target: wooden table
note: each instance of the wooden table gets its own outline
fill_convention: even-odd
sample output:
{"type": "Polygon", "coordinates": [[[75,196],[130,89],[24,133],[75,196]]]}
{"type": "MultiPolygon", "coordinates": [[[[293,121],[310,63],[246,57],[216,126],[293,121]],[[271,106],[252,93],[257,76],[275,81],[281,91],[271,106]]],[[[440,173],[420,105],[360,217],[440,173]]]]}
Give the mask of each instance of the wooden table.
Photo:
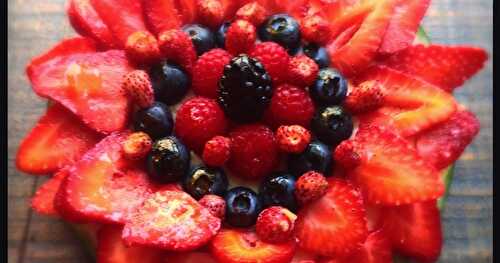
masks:
{"type": "MultiPolygon", "coordinates": [[[[45,110],[45,101],[37,97],[32,91],[24,73],[24,68],[30,58],[49,48],[62,38],[74,35],[64,12],[64,0],[9,0],[8,19],[9,44],[8,61],[9,74],[8,79],[8,165],[8,251],[9,263],[74,263],[87,262],[83,251],[69,230],[59,221],[34,214],[28,207],[27,202],[45,178],[29,176],[16,171],[14,161],[19,142],[45,110]]],[[[492,62],[490,59],[485,69],[456,93],[458,100],[475,112],[481,121],[481,133],[463,155],[457,165],[456,174],[451,189],[451,193],[442,216],[443,220],[445,242],[440,262],[492,262],[492,179],[493,175],[492,164],[492,62]]],[[[486,48],[492,56],[492,0],[434,0],[423,23],[433,42],[449,44],[473,44],[486,48]]]]}

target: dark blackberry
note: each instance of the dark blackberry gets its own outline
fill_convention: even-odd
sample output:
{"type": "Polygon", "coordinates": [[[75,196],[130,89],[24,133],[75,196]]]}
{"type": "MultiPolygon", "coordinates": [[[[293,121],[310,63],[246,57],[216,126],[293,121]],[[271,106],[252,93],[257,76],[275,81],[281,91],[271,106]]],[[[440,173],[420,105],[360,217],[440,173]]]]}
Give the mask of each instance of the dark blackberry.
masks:
{"type": "Polygon", "coordinates": [[[251,58],[244,54],[241,54],[231,60],[229,64],[225,66],[223,75],[219,82],[218,96],[217,100],[228,117],[234,121],[239,122],[251,122],[259,120],[269,105],[272,95],[271,79],[261,63],[257,59],[251,58]]]}

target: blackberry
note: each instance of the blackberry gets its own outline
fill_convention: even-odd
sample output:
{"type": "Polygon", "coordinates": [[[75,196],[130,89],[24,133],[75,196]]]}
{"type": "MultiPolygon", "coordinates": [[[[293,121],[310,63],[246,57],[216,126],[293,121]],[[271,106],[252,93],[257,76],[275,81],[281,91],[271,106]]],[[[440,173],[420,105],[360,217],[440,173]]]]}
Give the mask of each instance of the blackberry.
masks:
{"type": "Polygon", "coordinates": [[[259,61],[244,54],[241,54],[231,60],[229,64],[225,66],[223,75],[219,81],[219,85],[217,101],[221,106],[228,117],[234,121],[239,122],[251,122],[259,120],[270,103],[272,94],[271,78],[265,70],[263,66],[259,61]]]}

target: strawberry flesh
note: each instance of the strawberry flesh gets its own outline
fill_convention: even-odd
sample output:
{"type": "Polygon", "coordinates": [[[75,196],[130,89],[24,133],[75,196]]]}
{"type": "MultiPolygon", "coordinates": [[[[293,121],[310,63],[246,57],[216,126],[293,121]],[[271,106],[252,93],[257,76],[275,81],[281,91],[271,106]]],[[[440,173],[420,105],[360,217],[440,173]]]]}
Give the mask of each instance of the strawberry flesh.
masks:
{"type": "Polygon", "coordinates": [[[67,170],[63,168],[58,172],[51,178],[38,188],[34,196],[31,201],[31,207],[37,212],[43,215],[52,216],[58,216],[57,210],[54,207],[54,203],[55,197],[60,186],[62,182],[67,176],[69,174],[67,170]]]}
{"type": "Polygon", "coordinates": [[[181,253],[183,252],[179,253],[169,253],[165,258],[164,263],[214,263],[218,263],[217,262],[211,254],[206,252],[187,252],[181,253]]]}
{"type": "MultiPolygon", "coordinates": [[[[182,2],[186,1],[164,0],[143,0],[144,13],[148,27],[158,36],[162,32],[167,30],[180,28],[182,21],[179,12],[175,7],[175,3],[178,2],[180,6],[182,2]]],[[[191,9],[187,9],[186,8],[185,18],[191,15],[186,11],[191,9]]],[[[187,4],[186,7],[190,7],[187,4]]]]}

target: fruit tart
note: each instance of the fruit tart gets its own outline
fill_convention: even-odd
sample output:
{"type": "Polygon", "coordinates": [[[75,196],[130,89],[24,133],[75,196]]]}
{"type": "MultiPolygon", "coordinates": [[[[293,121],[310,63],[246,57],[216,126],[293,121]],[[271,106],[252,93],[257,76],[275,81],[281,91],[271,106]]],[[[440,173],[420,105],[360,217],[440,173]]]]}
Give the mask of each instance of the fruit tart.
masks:
{"type": "Polygon", "coordinates": [[[455,162],[479,131],[478,118],[453,98],[453,91],[480,70],[487,59],[486,51],[478,47],[430,44],[420,24],[431,0],[254,0],[69,0],[66,7],[69,20],[79,36],[65,39],[29,63],[26,72],[35,93],[49,101],[48,109],[20,145],[16,161],[19,170],[34,175],[53,175],[37,191],[30,205],[38,213],[64,220],[79,229],[98,263],[217,262],[227,263],[344,262],[393,262],[398,257],[424,262],[436,262],[442,249],[442,234],[440,212],[455,162]]]}

